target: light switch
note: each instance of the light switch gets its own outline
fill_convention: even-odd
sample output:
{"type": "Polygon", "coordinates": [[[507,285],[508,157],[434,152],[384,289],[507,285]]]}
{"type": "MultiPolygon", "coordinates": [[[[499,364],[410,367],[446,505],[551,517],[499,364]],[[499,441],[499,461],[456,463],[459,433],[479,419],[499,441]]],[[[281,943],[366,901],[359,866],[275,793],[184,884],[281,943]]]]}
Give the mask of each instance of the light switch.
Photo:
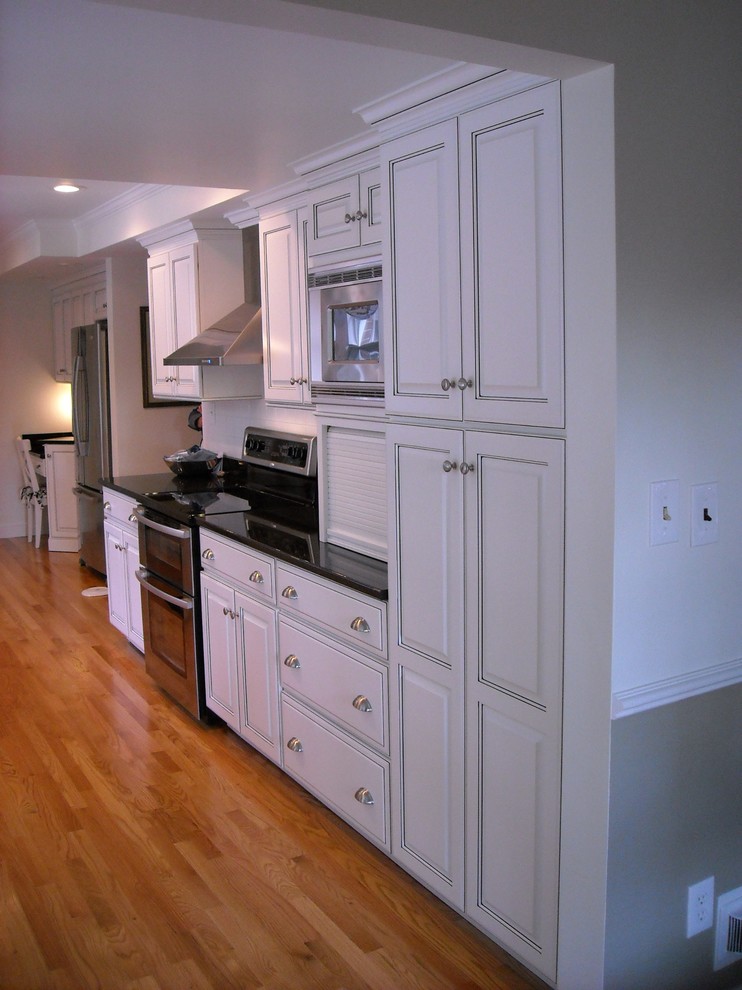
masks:
{"type": "Polygon", "coordinates": [[[679,541],[679,482],[675,480],[653,482],[650,487],[650,545],[654,546],[679,541]]]}
{"type": "Polygon", "coordinates": [[[718,487],[716,482],[691,486],[691,545],[696,546],[708,544],[718,541],[718,487]]]}

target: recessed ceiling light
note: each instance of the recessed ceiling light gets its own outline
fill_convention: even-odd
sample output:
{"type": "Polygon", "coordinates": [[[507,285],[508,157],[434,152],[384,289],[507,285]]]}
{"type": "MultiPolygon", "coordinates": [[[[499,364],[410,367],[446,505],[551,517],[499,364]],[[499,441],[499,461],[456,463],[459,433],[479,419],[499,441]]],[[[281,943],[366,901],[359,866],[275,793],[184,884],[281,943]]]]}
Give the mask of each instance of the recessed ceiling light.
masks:
{"type": "Polygon", "coordinates": [[[70,182],[64,182],[57,184],[53,187],[55,191],[62,193],[71,193],[79,191],[82,187],[79,186],[70,182]]]}

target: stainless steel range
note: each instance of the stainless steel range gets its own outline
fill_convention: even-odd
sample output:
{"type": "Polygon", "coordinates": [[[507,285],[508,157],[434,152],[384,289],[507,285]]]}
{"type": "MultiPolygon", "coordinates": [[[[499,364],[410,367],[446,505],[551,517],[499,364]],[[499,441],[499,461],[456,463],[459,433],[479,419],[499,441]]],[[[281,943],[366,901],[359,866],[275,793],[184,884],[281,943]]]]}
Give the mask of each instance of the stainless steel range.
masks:
{"type": "Polygon", "coordinates": [[[210,516],[234,516],[235,522],[268,552],[287,553],[300,559],[310,559],[317,540],[316,438],[249,428],[244,433],[243,459],[224,458],[221,475],[202,478],[164,478],[164,484],[156,490],[137,491],[141,565],[136,576],[142,588],[146,669],[155,681],[198,720],[208,718],[204,698],[204,680],[199,583],[199,522],[210,516]]]}

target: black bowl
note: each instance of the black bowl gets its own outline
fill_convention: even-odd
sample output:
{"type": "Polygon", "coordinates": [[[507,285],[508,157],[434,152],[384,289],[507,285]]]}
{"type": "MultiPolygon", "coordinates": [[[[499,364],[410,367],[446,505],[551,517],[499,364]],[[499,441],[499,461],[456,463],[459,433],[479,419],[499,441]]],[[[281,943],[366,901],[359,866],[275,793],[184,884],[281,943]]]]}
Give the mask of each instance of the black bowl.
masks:
{"type": "Polygon", "coordinates": [[[195,477],[208,475],[214,471],[220,460],[219,455],[211,451],[196,448],[178,451],[163,458],[166,463],[173,473],[182,477],[195,477]]]}

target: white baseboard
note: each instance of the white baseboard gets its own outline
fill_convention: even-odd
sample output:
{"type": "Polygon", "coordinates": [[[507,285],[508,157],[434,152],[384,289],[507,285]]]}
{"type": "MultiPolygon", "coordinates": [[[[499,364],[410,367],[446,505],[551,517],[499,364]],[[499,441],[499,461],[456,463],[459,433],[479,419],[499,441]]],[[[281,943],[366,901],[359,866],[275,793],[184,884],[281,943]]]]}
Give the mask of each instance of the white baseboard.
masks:
{"type": "Polygon", "coordinates": [[[615,719],[685,699],[737,683],[742,682],[742,658],[713,666],[700,671],[681,675],[636,688],[614,693],[612,700],[612,718],[615,719]]]}

